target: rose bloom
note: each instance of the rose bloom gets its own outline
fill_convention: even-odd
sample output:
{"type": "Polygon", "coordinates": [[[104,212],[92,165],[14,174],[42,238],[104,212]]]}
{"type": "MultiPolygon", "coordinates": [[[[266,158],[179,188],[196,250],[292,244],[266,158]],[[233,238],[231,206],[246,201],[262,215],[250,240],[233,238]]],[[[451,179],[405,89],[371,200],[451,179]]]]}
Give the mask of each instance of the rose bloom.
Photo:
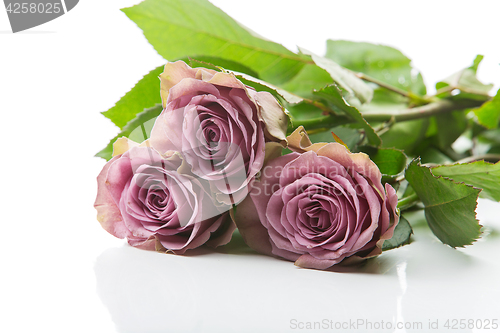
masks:
{"type": "Polygon", "coordinates": [[[181,61],[166,64],[164,71],[160,76],[161,84],[161,93],[164,110],[155,122],[151,135],[151,146],[162,154],[167,154],[171,151],[179,151],[192,168],[192,172],[201,178],[209,180],[214,193],[223,193],[218,199],[228,204],[241,201],[248,192],[248,185],[263,166],[266,143],[285,142],[288,118],[283,109],[272,95],[266,92],[258,92],[246,86],[230,73],[223,73],[203,68],[192,68],[181,61]]]}
{"type": "Polygon", "coordinates": [[[98,191],[96,200],[94,205],[98,212],[98,219],[104,229],[118,238],[127,238],[130,245],[149,250],[171,251],[176,254],[183,254],[186,250],[195,248],[205,244],[214,247],[228,243],[235,228],[234,224],[229,216],[228,207],[214,205],[208,185],[195,177],[184,173],[183,169],[188,170],[178,154],[174,154],[168,158],[164,158],[152,148],[136,144],[124,138],[115,144],[115,150],[126,150],[111,159],[104,167],[98,177],[98,191]],[[133,146],[130,150],[119,148],[123,146],[133,146]]]}
{"type": "Polygon", "coordinates": [[[236,223],[246,243],[254,249],[264,254],[278,256],[295,262],[297,266],[306,268],[325,269],[341,262],[351,263],[380,254],[384,240],[390,239],[399,220],[396,191],[388,184],[381,186],[381,174],[377,166],[364,153],[351,153],[340,143],[322,143],[312,145],[303,130],[299,128],[289,138],[290,148],[296,152],[275,158],[268,162],[262,171],[260,179],[255,181],[248,197],[237,206],[236,223]]]}

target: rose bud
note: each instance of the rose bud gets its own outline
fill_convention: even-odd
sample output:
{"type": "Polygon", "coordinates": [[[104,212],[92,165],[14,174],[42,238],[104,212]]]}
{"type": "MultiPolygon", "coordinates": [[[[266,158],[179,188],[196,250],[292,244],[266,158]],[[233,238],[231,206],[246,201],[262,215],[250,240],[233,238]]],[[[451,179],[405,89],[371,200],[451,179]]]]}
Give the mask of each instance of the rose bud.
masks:
{"type": "Polygon", "coordinates": [[[288,139],[290,149],[295,152],[269,160],[263,169],[260,179],[256,179],[247,198],[236,207],[236,223],[246,243],[254,249],[264,254],[277,256],[292,261],[298,266],[306,268],[325,269],[339,263],[352,263],[381,254],[384,240],[390,239],[399,220],[396,191],[388,184],[383,186],[381,182],[381,174],[375,163],[364,153],[350,153],[346,147],[338,143],[322,143],[312,144],[300,126],[288,139]]]}
{"type": "Polygon", "coordinates": [[[104,167],[98,177],[98,192],[94,206],[98,212],[97,218],[105,230],[119,238],[127,238],[129,244],[143,249],[168,251],[182,255],[186,250],[196,248],[204,244],[214,247],[228,243],[235,228],[228,212],[230,206],[215,205],[206,182],[186,173],[186,165],[177,153],[165,159],[151,147],[136,144],[126,139],[119,139],[114,147],[120,153],[111,159],[104,167]]]}
{"type": "Polygon", "coordinates": [[[223,73],[203,68],[192,68],[181,61],[165,64],[164,72],[160,75],[161,85],[161,93],[164,110],[155,122],[151,135],[151,146],[162,154],[167,154],[171,151],[178,151],[189,164],[194,174],[209,181],[214,193],[222,193],[217,198],[227,204],[239,202],[247,195],[249,184],[262,167],[264,162],[266,142],[285,143],[288,118],[283,109],[273,96],[267,92],[258,92],[246,86],[231,73],[223,73]]]}

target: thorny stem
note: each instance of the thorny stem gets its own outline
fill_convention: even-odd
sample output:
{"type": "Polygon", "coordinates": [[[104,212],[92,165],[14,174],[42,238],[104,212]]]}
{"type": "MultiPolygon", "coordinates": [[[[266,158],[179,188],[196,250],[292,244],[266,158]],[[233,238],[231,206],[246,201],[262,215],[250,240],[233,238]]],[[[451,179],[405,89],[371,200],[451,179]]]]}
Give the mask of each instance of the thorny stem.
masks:
{"type": "Polygon", "coordinates": [[[483,97],[488,98],[489,96],[488,94],[481,91],[479,91],[465,87],[460,87],[453,85],[449,85],[437,90],[435,94],[428,98],[433,98],[441,94],[446,93],[450,93],[454,90],[459,90],[463,93],[469,93],[471,94],[485,96],[483,97]]]}
{"type": "Polygon", "coordinates": [[[438,89],[434,95],[435,96],[439,95],[443,93],[447,93],[452,91],[456,88],[452,86],[445,86],[445,87],[438,89]]]}
{"type": "Polygon", "coordinates": [[[396,87],[388,84],[377,79],[360,72],[354,74],[361,79],[365,81],[371,82],[377,84],[377,85],[386,89],[392,91],[405,97],[410,98],[410,93],[406,91],[396,87]]]}
{"type": "Polygon", "coordinates": [[[354,74],[362,80],[374,83],[383,88],[403,96],[420,105],[429,103],[431,100],[410,92],[404,90],[386,83],[363,73],[359,72],[354,74]]]}
{"type": "Polygon", "coordinates": [[[467,163],[475,161],[484,160],[489,161],[496,162],[500,161],[500,154],[481,154],[483,155],[470,156],[466,158],[460,159],[462,160],[458,160],[454,163],[467,163]]]}
{"type": "MultiPolygon", "coordinates": [[[[363,117],[369,122],[381,122],[388,121],[399,122],[412,120],[429,117],[434,115],[481,106],[485,101],[467,100],[450,100],[444,99],[421,106],[394,112],[369,112],[363,113],[363,117]]],[[[325,129],[353,122],[354,121],[345,116],[337,116],[332,114],[327,116],[311,119],[301,120],[292,118],[292,122],[294,127],[302,125],[308,130],[313,130],[321,128],[325,129]]],[[[317,107],[321,106],[320,109],[326,112],[332,112],[324,104],[311,101],[311,104],[317,107]]]]}
{"type": "Polygon", "coordinates": [[[392,119],[397,122],[425,118],[433,115],[466,109],[481,106],[485,101],[465,100],[460,101],[448,100],[439,100],[422,106],[411,108],[405,110],[393,112],[368,112],[363,114],[363,116],[368,122],[373,121],[387,121],[392,119]]]}

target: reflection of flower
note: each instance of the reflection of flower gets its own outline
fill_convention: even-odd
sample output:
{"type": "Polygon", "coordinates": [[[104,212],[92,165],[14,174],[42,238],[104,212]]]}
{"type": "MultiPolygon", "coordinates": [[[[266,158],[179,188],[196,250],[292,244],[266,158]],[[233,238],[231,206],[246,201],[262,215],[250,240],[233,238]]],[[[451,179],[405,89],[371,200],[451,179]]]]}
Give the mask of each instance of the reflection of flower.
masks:
{"type": "Polygon", "coordinates": [[[388,184],[383,187],[381,183],[381,173],[375,164],[363,153],[352,154],[339,143],[318,144],[312,145],[300,128],[289,137],[290,148],[296,152],[273,159],[264,167],[260,180],[255,182],[250,194],[237,208],[236,220],[240,231],[248,245],[256,250],[266,254],[279,256],[295,262],[298,266],[310,268],[325,269],[350,257],[352,262],[356,258],[364,258],[381,254],[383,241],[391,238],[399,219],[396,209],[397,197],[394,189],[388,184]]]}
{"type": "Polygon", "coordinates": [[[181,61],[166,64],[164,72],[160,76],[162,97],[164,110],[156,121],[151,134],[151,145],[162,154],[172,151],[179,151],[190,165],[197,176],[210,181],[214,191],[222,193],[223,201],[229,195],[234,195],[233,202],[243,199],[246,193],[245,188],[262,167],[265,153],[265,141],[281,142],[286,140],[287,117],[283,109],[272,95],[266,92],[257,92],[241,83],[234,75],[201,68],[191,68],[181,61]]]}
{"type": "Polygon", "coordinates": [[[128,239],[128,243],[139,248],[168,250],[180,254],[204,244],[218,246],[228,242],[235,227],[227,214],[228,207],[220,207],[214,205],[206,185],[203,181],[178,171],[183,168],[182,159],[176,154],[164,159],[151,147],[134,147],[120,155],[116,156],[106,164],[98,177],[98,194],[94,205],[98,212],[98,219],[105,230],[117,237],[128,239]]]}

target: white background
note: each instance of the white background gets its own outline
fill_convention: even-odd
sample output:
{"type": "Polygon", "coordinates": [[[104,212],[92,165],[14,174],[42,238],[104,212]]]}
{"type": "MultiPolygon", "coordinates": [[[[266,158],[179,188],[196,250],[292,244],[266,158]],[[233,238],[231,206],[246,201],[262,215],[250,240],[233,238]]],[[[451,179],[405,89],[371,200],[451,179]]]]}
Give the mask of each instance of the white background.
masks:
{"type": "MultiPolygon", "coordinates": [[[[362,271],[337,273],[298,269],[292,263],[258,255],[237,243],[215,252],[203,251],[191,256],[164,255],[134,249],[103,231],[95,218],[93,203],[96,192],[95,178],[104,164],[103,160],[93,157],[119,130],[99,113],[108,109],[146,73],[165,62],[146,41],[141,32],[119,9],[139,2],[131,0],[110,1],[82,0],[71,12],[53,21],[21,33],[11,34],[5,10],[0,7],[0,38],[1,184],[0,217],[1,221],[0,332],[275,332],[301,331],[293,323],[332,321],[341,324],[362,319],[387,326],[387,322],[422,323],[422,330],[402,329],[397,332],[428,332],[429,321],[438,322],[441,333],[446,319],[500,319],[500,262],[500,237],[490,234],[470,248],[455,250],[443,245],[424,228],[415,228],[414,242],[400,249],[388,252],[368,263],[362,271]]],[[[478,76],[484,81],[500,85],[500,48],[498,44],[498,1],[292,1],[254,0],[250,2],[214,0],[215,4],[256,32],[293,50],[299,45],[319,54],[324,52],[326,38],[375,42],[397,47],[412,59],[432,91],[435,82],[470,64],[477,53],[486,55],[478,76]]],[[[499,230],[498,204],[480,201],[478,216],[488,230],[499,230]]],[[[362,325],[358,331],[390,332],[395,330],[364,330],[362,325]]]]}

